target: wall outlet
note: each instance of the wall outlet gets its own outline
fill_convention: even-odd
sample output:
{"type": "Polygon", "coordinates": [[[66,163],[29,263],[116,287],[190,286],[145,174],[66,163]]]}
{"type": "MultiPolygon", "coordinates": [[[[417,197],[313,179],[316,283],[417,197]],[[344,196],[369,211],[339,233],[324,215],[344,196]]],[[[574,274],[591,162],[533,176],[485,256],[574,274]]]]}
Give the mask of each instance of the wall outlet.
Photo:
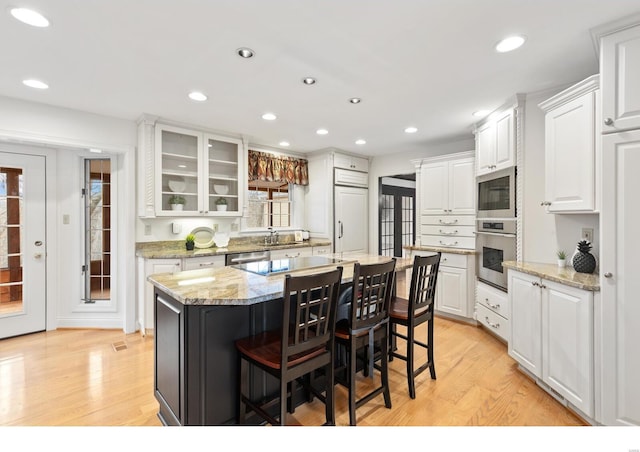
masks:
{"type": "Polygon", "coordinates": [[[591,243],[593,243],[593,236],[594,232],[593,228],[582,228],[581,237],[581,239],[589,241],[591,243]]]}
{"type": "Polygon", "coordinates": [[[218,232],[218,224],[213,224],[212,227],[213,232],[218,232]]]}
{"type": "Polygon", "coordinates": [[[144,232],[145,236],[148,236],[152,234],[152,229],[151,225],[147,224],[146,224],[144,228],[144,232]]]}
{"type": "Polygon", "coordinates": [[[173,234],[180,234],[182,231],[182,225],[179,223],[173,222],[172,225],[172,230],[173,234]]]}

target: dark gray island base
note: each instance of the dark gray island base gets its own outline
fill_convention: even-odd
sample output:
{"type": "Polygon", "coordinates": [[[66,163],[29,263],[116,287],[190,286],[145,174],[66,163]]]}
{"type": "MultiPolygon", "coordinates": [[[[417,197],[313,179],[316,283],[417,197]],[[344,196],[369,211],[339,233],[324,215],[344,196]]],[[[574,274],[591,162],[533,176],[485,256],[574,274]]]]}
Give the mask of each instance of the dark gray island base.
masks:
{"type": "MultiPolygon", "coordinates": [[[[158,415],[163,425],[217,425],[234,424],[237,406],[236,396],[237,382],[235,340],[259,332],[278,327],[281,321],[281,299],[245,306],[185,305],[177,301],[167,294],[155,288],[155,395],[160,407],[158,415]]],[[[252,397],[258,398],[276,390],[276,382],[267,380],[268,375],[252,369],[251,384],[252,397]]]]}

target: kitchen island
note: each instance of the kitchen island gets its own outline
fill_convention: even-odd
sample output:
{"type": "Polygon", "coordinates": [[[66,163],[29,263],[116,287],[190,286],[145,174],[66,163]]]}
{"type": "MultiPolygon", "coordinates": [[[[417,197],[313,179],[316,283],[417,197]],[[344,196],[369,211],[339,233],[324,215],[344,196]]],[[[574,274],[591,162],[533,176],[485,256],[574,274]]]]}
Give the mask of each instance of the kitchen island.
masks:
{"type": "MultiPolygon", "coordinates": [[[[160,407],[158,415],[163,425],[218,425],[233,424],[235,419],[237,374],[234,341],[243,337],[279,327],[281,320],[281,298],[286,272],[263,275],[230,266],[226,267],[151,275],[148,279],[154,287],[154,320],[155,336],[154,391],[160,407]]],[[[389,257],[369,255],[350,255],[334,254],[327,256],[327,264],[309,269],[296,270],[292,275],[301,275],[331,270],[339,265],[343,266],[343,285],[352,282],[355,261],[366,264],[388,261],[389,257]]],[[[274,392],[277,383],[269,376],[255,369],[250,374],[251,397],[260,398],[274,392]]],[[[403,272],[412,265],[410,259],[397,259],[398,284],[405,284],[403,272]]]]}

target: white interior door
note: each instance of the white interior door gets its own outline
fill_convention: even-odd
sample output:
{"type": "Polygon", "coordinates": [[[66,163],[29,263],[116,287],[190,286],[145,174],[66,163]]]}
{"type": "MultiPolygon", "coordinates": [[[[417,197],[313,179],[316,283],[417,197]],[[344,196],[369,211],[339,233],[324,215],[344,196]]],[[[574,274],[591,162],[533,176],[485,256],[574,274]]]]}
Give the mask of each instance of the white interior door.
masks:
{"type": "Polygon", "coordinates": [[[45,233],[46,229],[45,206],[45,157],[29,155],[0,152],[0,339],[45,330],[46,326],[46,293],[45,289],[46,267],[46,250],[45,233]]]}
{"type": "Polygon", "coordinates": [[[368,253],[368,189],[349,187],[335,186],[335,252],[349,252],[368,253]]]}

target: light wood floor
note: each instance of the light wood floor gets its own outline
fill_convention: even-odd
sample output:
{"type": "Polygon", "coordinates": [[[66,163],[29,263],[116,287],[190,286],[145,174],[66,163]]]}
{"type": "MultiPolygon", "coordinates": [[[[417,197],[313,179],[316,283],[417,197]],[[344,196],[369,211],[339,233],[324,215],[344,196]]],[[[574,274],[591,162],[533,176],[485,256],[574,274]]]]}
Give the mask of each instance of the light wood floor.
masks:
{"type": "MultiPolygon", "coordinates": [[[[159,426],[157,415],[158,405],[153,395],[153,337],[108,330],[83,330],[64,329],[0,340],[0,426],[159,426]],[[125,344],[126,348],[117,351],[115,346],[125,344]]],[[[358,426],[563,426],[586,425],[583,421],[562,406],[517,369],[513,360],[507,355],[506,346],[481,328],[438,317],[435,330],[436,341],[435,356],[437,380],[431,380],[427,371],[417,379],[417,399],[411,400],[407,392],[404,362],[397,359],[391,363],[392,410],[385,408],[381,397],[358,409],[358,426]]],[[[323,423],[324,408],[318,400],[299,408],[288,418],[288,424],[317,425],[323,423]]],[[[336,385],[337,425],[349,425],[345,389],[336,385]]]]}

